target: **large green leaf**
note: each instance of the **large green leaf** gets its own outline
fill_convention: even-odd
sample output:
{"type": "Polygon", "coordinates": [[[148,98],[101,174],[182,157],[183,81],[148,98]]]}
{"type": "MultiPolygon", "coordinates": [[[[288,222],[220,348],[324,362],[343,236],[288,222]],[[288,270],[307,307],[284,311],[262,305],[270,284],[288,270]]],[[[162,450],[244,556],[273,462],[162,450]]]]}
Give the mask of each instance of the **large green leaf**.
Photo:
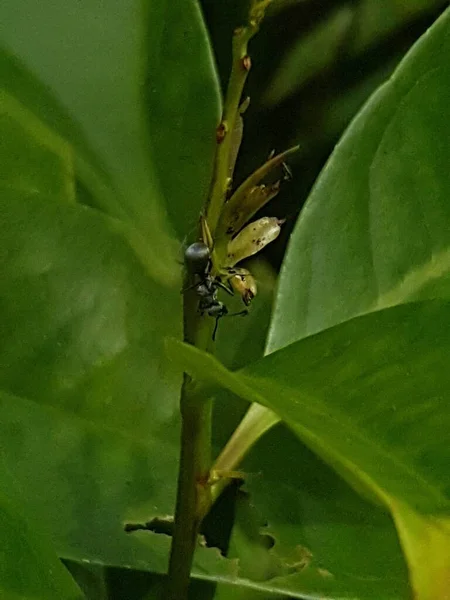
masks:
{"type": "MultiPolygon", "coordinates": [[[[394,77],[378,94],[358,118],[338,147],[320,179],[294,234],[282,274],[268,348],[273,350],[309,333],[319,330],[364,311],[406,301],[410,298],[448,294],[446,249],[448,242],[445,189],[448,185],[448,175],[442,161],[449,156],[449,148],[442,133],[441,117],[448,100],[448,71],[427,72],[442,61],[439,57],[450,41],[443,19],[404,62],[394,77]],[[381,290],[373,288],[373,274],[381,280],[381,290]],[[433,146],[435,138],[439,148],[438,154],[433,146]]],[[[299,523],[293,524],[288,516],[271,503],[270,480],[265,486],[256,479],[249,484],[254,494],[253,502],[262,506],[277,535],[289,530],[299,531],[299,523]]],[[[306,482],[296,482],[291,473],[280,488],[280,507],[293,503],[301,505],[306,482]]],[[[341,539],[344,534],[335,531],[340,514],[324,501],[324,508],[330,520],[327,531],[341,539]]],[[[317,502],[301,522],[317,531],[317,502]]],[[[319,543],[327,559],[327,538],[319,535],[312,541],[319,543]]],[[[328,472],[319,466],[317,477],[329,481],[328,472]]],[[[347,546],[351,545],[351,527],[346,526],[347,546]]],[[[361,513],[370,520],[372,511],[367,506],[361,513]]],[[[354,568],[359,563],[349,552],[354,568]]],[[[301,449],[297,449],[297,460],[303,456],[301,449]]],[[[341,572],[345,559],[336,568],[341,572]]]]}
{"type": "MultiPolygon", "coordinates": [[[[144,2],[140,0],[63,2],[44,1],[34,7],[24,0],[5,0],[0,7],[0,41],[15,53],[49,86],[82,126],[85,136],[101,160],[117,188],[118,203],[115,197],[92,199],[115,216],[128,217],[142,234],[162,244],[155,260],[170,259],[164,244],[169,229],[165,221],[164,204],[168,207],[180,233],[192,227],[208,188],[215,141],[214,134],[219,112],[219,96],[209,44],[197,2],[144,2]]],[[[5,79],[3,85],[14,89],[16,84],[5,79]]],[[[79,148],[79,136],[72,135],[79,148]]]]}
{"type": "MultiPolygon", "coordinates": [[[[236,374],[229,373],[212,358],[190,347],[177,344],[176,359],[197,378],[211,380],[252,401],[262,403],[277,413],[309,447],[335,468],[353,487],[372,500],[388,507],[393,514],[410,566],[417,562],[422,534],[414,536],[405,523],[419,519],[423,531],[441,531],[437,552],[430,532],[429,563],[422,569],[436,576],[436,585],[443,572],[448,577],[449,565],[439,557],[450,554],[450,538],[438,522],[450,512],[450,482],[447,465],[450,458],[446,437],[450,422],[447,400],[450,378],[446,365],[450,349],[450,303],[443,301],[427,301],[393,308],[354,319],[278,351],[236,374]]],[[[416,589],[422,591],[412,577],[416,589]]]]}
{"type": "MultiPolygon", "coordinates": [[[[161,345],[162,335],[169,331],[179,334],[178,314],[179,294],[150,280],[127,244],[104,217],[91,209],[48,202],[46,198],[23,199],[17,196],[3,194],[0,209],[2,251],[0,255],[1,305],[2,309],[0,386],[4,390],[25,400],[4,400],[2,411],[2,437],[7,457],[19,480],[24,483],[32,501],[39,505],[63,555],[107,560],[130,542],[120,529],[127,508],[147,500],[155,511],[171,512],[177,453],[177,411],[180,376],[164,359],[161,345]],[[55,408],[55,418],[47,417],[33,402],[55,408]],[[99,541],[109,531],[114,532],[115,543],[99,541]]],[[[124,551],[121,561],[131,560],[124,551]]]]}
{"type": "Polygon", "coordinates": [[[284,424],[280,424],[258,442],[240,468],[249,474],[244,487],[250,494],[251,506],[256,508],[266,526],[260,528],[260,534],[272,536],[274,546],[268,550],[277,566],[276,577],[284,580],[284,589],[302,589],[306,592],[327,592],[335,599],[338,590],[343,597],[353,597],[358,592],[358,598],[404,597],[407,589],[407,576],[394,526],[387,514],[364,500],[296,438],[284,424]],[[316,587],[308,587],[302,577],[316,572],[316,587]],[[339,583],[334,588],[326,579],[331,573],[339,583]],[[366,586],[369,579],[372,585],[366,586]]]}
{"type": "MultiPolygon", "coordinates": [[[[0,265],[1,341],[0,345],[1,435],[6,463],[15,473],[24,490],[27,511],[37,519],[52,538],[61,556],[88,564],[120,565],[163,573],[166,569],[170,540],[166,535],[123,533],[124,521],[143,521],[173,512],[178,454],[178,399],[181,374],[167,362],[161,345],[164,334],[181,335],[179,292],[150,278],[123,236],[123,224],[90,208],[68,203],[73,197],[73,175],[70,148],[45,122],[8,94],[4,93],[2,194],[0,201],[0,265]]],[[[234,578],[235,563],[224,560],[216,550],[199,549],[193,573],[208,578],[234,578]]],[[[262,352],[260,335],[255,346],[262,352]]]]}
{"type": "MultiPolygon", "coordinates": [[[[164,274],[164,266],[174,258],[158,183],[152,173],[148,152],[141,84],[143,73],[143,7],[136,1],[129,0],[120,3],[82,2],[65,2],[56,4],[46,0],[33,8],[26,2],[3,2],[0,8],[0,39],[5,47],[17,55],[51,90],[80,124],[89,143],[110,176],[115,192],[106,197],[98,193],[89,199],[90,203],[108,210],[110,215],[129,221],[147,241],[147,254],[155,247],[160,250],[154,253],[153,260],[160,272],[164,274]]],[[[16,84],[3,81],[4,88],[16,89],[16,84]]],[[[29,95],[33,98],[33,87],[29,87],[29,95]]],[[[6,70],[6,74],[13,75],[13,70],[6,70]]],[[[79,148],[79,138],[74,142],[79,148]]]]}
{"type": "Polygon", "coordinates": [[[391,78],[371,99],[355,120],[337,147],[314,188],[294,232],[284,261],[267,349],[273,350],[307,335],[326,328],[364,312],[418,298],[449,295],[448,224],[450,213],[447,192],[450,186],[450,175],[447,166],[450,159],[450,136],[446,133],[447,123],[442,117],[446,112],[450,95],[450,64],[442,58],[450,52],[450,12],[447,11],[409,53],[391,78]]]}
{"type": "Polygon", "coordinates": [[[73,165],[70,146],[65,140],[60,137],[37,118],[23,105],[7,92],[0,90],[0,185],[1,189],[19,191],[25,196],[44,193],[61,201],[70,202],[75,201],[75,194],[73,176],[73,165]]]}
{"type": "MultiPolygon", "coordinates": [[[[375,501],[381,503],[385,492],[409,504],[421,513],[447,511],[450,507],[450,480],[445,468],[447,447],[439,431],[445,432],[450,414],[446,407],[446,391],[450,382],[450,376],[444,368],[450,348],[449,303],[442,301],[428,301],[384,310],[357,318],[289,346],[268,356],[233,376],[222,367],[220,382],[234,392],[272,408],[289,424],[295,422],[295,429],[306,443],[336,467],[344,477],[375,501]],[[363,412],[360,407],[362,397],[365,401],[363,412]],[[433,435],[423,435],[433,430],[433,435]]],[[[183,356],[207,360],[202,354],[183,345],[183,356]]],[[[220,371],[216,367],[212,379],[217,380],[220,371]]],[[[205,380],[211,373],[206,372],[198,377],[205,380]]],[[[197,363],[186,365],[191,371],[197,363]]]]}
{"type": "Polygon", "coordinates": [[[101,416],[105,423],[120,423],[122,429],[146,431],[149,421],[156,427],[176,412],[179,378],[163,363],[161,338],[169,331],[179,334],[179,294],[170,288],[163,288],[148,278],[127,245],[114,230],[114,223],[89,208],[64,206],[37,198],[22,202],[16,195],[3,193],[0,209],[0,223],[2,243],[0,266],[2,321],[0,381],[3,389],[56,406],[75,406],[79,414],[101,416]],[[153,407],[151,399],[158,397],[158,401],[153,407]],[[123,403],[128,405],[127,413],[123,412],[123,403]]]}
{"type": "MultiPolygon", "coordinates": [[[[259,580],[252,584],[242,583],[240,588],[245,598],[245,589],[276,590],[280,593],[296,593],[296,597],[312,594],[330,598],[366,598],[374,599],[407,597],[408,581],[404,562],[392,520],[383,510],[365,501],[322,461],[316,457],[283,425],[279,424],[257,441],[239,467],[246,475],[244,488],[250,495],[251,514],[246,513],[234,526],[233,539],[237,540],[232,556],[239,558],[237,575],[259,580]],[[247,528],[253,519],[258,540],[248,539],[247,528]],[[267,540],[272,540],[273,546],[267,546],[267,540]],[[330,572],[334,578],[330,582],[330,572]]],[[[222,447],[228,440],[239,418],[245,410],[245,402],[223,391],[216,394],[216,427],[222,447]]]]}
{"type": "Polygon", "coordinates": [[[39,523],[36,519],[25,518],[19,509],[21,505],[21,499],[10,474],[5,470],[3,462],[0,466],[2,483],[8,490],[8,497],[3,490],[0,494],[0,537],[2,545],[2,558],[0,562],[0,593],[3,600],[47,600],[51,598],[57,598],[61,600],[80,600],[83,596],[59,560],[48,539],[34,530],[32,523],[39,523]]]}
{"type": "MultiPolygon", "coordinates": [[[[46,125],[50,132],[45,137],[58,135],[65,140],[73,159],[75,175],[95,199],[95,203],[108,209],[117,216],[123,215],[117,195],[104,167],[101,163],[98,156],[89,145],[83,132],[79,125],[45,85],[10,52],[6,49],[0,40],[0,63],[1,85],[5,93],[12,97],[19,103],[33,116],[35,122],[42,121],[39,129],[46,125]]],[[[7,136],[4,140],[12,141],[7,136]]]]}
{"type": "MultiPolygon", "coordinates": [[[[122,522],[137,504],[150,500],[154,510],[172,510],[173,488],[154,483],[176,473],[177,441],[176,419],[180,376],[162,356],[162,337],[168,330],[179,336],[179,293],[150,279],[123,238],[118,222],[94,210],[73,204],[73,172],[69,145],[22,104],[4,91],[2,95],[2,143],[0,217],[0,289],[1,319],[0,368],[2,448],[6,463],[23,487],[27,509],[53,538],[60,555],[102,561],[138,561],[133,554],[133,541],[122,531],[122,522]],[[155,456],[164,443],[169,448],[162,455],[167,459],[155,462],[155,456]],[[164,431],[172,432],[172,438],[164,441],[164,431]],[[131,442],[129,435],[144,440],[131,442]],[[57,412],[43,410],[44,405],[57,412]]],[[[168,546],[157,542],[153,560],[146,550],[140,564],[154,563],[164,570],[168,546]]]]}
{"type": "Polygon", "coordinates": [[[205,202],[209,188],[216,142],[214,133],[220,118],[220,92],[211,48],[199,5],[197,0],[161,0],[147,3],[149,7],[147,35],[146,112],[148,118],[151,153],[169,214],[181,239],[196,228],[199,213],[205,202]]]}
{"type": "MultiPolygon", "coordinates": [[[[24,491],[26,507],[52,539],[61,557],[86,562],[130,567],[162,573],[166,572],[170,537],[151,533],[124,534],[124,522],[140,522],[173,513],[179,448],[178,407],[181,373],[166,361],[161,339],[168,331],[179,336],[179,293],[152,281],[116,228],[116,223],[93,209],[49,201],[47,197],[24,198],[12,190],[2,195],[0,206],[0,282],[1,322],[0,365],[1,411],[0,434],[6,464],[15,474],[24,491]]],[[[205,578],[229,578],[235,574],[235,564],[222,558],[217,551],[203,548],[198,551],[194,573],[205,578]]]]}

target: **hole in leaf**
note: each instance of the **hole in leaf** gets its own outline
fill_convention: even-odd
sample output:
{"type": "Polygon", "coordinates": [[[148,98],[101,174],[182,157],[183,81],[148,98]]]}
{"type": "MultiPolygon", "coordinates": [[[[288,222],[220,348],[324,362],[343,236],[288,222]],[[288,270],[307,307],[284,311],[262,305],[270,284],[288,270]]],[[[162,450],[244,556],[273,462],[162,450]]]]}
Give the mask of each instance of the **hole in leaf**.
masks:
{"type": "Polygon", "coordinates": [[[145,523],[126,523],[124,526],[124,530],[126,533],[130,533],[143,530],[165,535],[172,536],[173,532],[173,525],[174,527],[173,517],[156,517],[145,523]]]}

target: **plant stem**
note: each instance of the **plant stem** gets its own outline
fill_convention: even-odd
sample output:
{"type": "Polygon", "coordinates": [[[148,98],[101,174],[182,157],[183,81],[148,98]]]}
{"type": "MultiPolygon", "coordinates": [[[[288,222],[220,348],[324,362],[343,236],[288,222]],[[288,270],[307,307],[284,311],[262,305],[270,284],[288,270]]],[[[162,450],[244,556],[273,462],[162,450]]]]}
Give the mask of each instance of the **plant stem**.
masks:
{"type": "Polygon", "coordinates": [[[249,21],[247,26],[236,29],[233,34],[232,55],[232,67],[227,90],[221,122],[217,130],[217,139],[218,143],[214,168],[211,193],[206,215],[209,227],[214,236],[229,185],[229,169],[233,138],[232,134],[239,116],[239,107],[246,79],[251,66],[251,61],[248,55],[248,42],[257,32],[264,15],[264,10],[271,0],[268,1],[254,1],[250,10],[249,21]]]}
{"type": "MultiPolygon", "coordinates": [[[[167,591],[164,600],[183,600],[187,597],[191,570],[197,539],[198,529],[204,514],[208,512],[211,502],[211,487],[207,485],[211,464],[211,441],[212,399],[206,396],[188,375],[184,374],[180,403],[181,419],[181,446],[174,528],[169,562],[167,591]]],[[[200,316],[197,309],[198,299],[192,290],[184,293],[184,341],[208,351],[211,345],[213,320],[200,316]]]]}
{"type": "Polygon", "coordinates": [[[181,408],[182,418],[182,442],[180,459],[174,533],[169,564],[169,579],[166,600],[180,600],[187,597],[192,560],[197,540],[198,529],[203,514],[207,512],[211,503],[211,488],[207,483],[209,479],[212,399],[202,400],[195,391],[195,383],[185,374],[183,383],[181,408]]]}
{"type": "MultiPolygon", "coordinates": [[[[185,374],[182,388],[180,404],[182,422],[180,459],[174,529],[169,563],[168,584],[165,600],[183,600],[187,598],[191,570],[199,525],[211,506],[211,487],[209,483],[211,460],[211,439],[212,399],[202,397],[201,389],[185,374]]],[[[232,159],[232,132],[239,114],[239,106],[245,81],[250,67],[250,59],[247,54],[247,42],[255,35],[263,18],[265,9],[271,0],[253,0],[250,8],[248,25],[235,31],[233,39],[233,63],[221,122],[216,133],[217,145],[211,190],[205,214],[210,233],[214,236],[224,204],[228,187],[229,166],[232,159]]],[[[184,293],[184,341],[213,354],[212,332],[214,323],[211,317],[198,315],[198,297],[193,289],[184,293]]]]}

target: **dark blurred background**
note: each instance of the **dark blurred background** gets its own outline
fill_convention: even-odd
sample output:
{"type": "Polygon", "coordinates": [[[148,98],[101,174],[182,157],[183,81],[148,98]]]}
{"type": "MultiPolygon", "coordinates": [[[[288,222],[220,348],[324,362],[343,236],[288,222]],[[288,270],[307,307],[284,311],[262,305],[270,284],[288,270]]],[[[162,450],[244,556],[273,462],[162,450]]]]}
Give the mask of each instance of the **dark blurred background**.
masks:
{"type": "MultiPolygon", "coordinates": [[[[237,184],[264,161],[272,149],[279,151],[300,143],[300,151],[289,161],[295,178],[263,212],[268,214],[288,219],[279,240],[267,248],[266,256],[275,268],[279,268],[290,232],[314,182],[343,131],[374,90],[388,78],[407,51],[449,4],[448,0],[274,0],[259,34],[249,43],[253,66],[245,89],[252,102],[245,116],[245,134],[235,174],[237,184]]],[[[241,0],[200,0],[210,33],[223,89],[226,85],[231,63],[231,40],[233,29],[246,21],[248,2],[241,0]]]]}

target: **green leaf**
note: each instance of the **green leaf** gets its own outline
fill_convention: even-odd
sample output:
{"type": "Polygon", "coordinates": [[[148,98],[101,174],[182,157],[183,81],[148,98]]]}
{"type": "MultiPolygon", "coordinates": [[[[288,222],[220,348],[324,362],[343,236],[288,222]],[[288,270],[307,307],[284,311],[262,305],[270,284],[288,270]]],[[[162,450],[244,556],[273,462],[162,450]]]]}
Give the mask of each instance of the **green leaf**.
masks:
{"type": "Polygon", "coordinates": [[[450,349],[449,303],[442,301],[429,301],[392,308],[360,317],[291,345],[266,357],[233,376],[212,359],[177,343],[177,351],[190,361],[184,365],[201,380],[208,377],[249,400],[263,404],[277,413],[315,451],[332,464],[343,476],[375,502],[383,502],[385,493],[404,501],[421,513],[444,510],[450,507],[450,480],[445,469],[438,468],[444,464],[447,449],[438,434],[438,427],[444,431],[450,414],[446,409],[445,394],[450,378],[444,368],[447,353],[450,349]],[[209,359],[214,372],[197,373],[197,361],[206,363],[209,359]],[[360,414],[360,398],[366,399],[364,414],[360,414]],[[423,437],[426,430],[434,431],[433,436],[423,437]]]}
{"type": "Polygon", "coordinates": [[[196,227],[200,211],[205,202],[209,189],[216,143],[215,130],[219,122],[221,109],[220,92],[213,56],[198,0],[161,0],[157,2],[148,2],[146,49],[147,55],[145,98],[152,158],[169,214],[180,238],[190,234],[196,227]]]}
{"type": "MultiPolygon", "coordinates": [[[[116,230],[116,223],[90,208],[51,202],[45,197],[24,198],[11,193],[0,198],[0,301],[1,305],[0,344],[0,431],[7,467],[14,472],[24,491],[26,507],[51,537],[60,556],[85,563],[122,566],[162,573],[166,572],[170,537],[152,533],[126,534],[123,529],[125,522],[143,522],[173,513],[179,448],[178,406],[181,372],[166,360],[161,338],[168,332],[180,337],[180,294],[171,287],[165,288],[150,279],[126,242],[116,230]]],[[[194,572],[204,577],[230,577],[236,567],[209,549],[199,549],[194,572]]]]}
{"type": "MultiPolygon", "coordinates": [[[[6,93],[10,95],[28,111],[34,115],[34,121],[41,120],[54,133],[48,133],[46,137],[59,135],[66,140],[66,144],[74,161],[74,169],[76,177],[91,194],[97,205],[111,208],[116,207],[118,217],[122,213],[118,204],[118,199],[112,183],[108,178],[104,167],[100,162],[99,158],[89,145],[83,132],[79,125],[45,85],[38,79],[9,51],[0,44],[0,70],[2,85],[6,93]]],[[[27,151],[22,147],[22,153],[27,151]]]]}
{"type": "MultiPolygon", "coordinates": [[[[18,2],[6,0],[0,8],[0,39],[20,57],[57,96],[81,125],[84,133],[53,117],[42,103],[34,103],[81,151],[84,178],[95,190],[93,201],[114,216],[129,219],[145,235],[163,241],[162,232],[169,233],[164,212],[166,206],[180,237],[194,227],[209,187],[215,144],[215,131],[220,115],[220,96],[211,48],[197,1],[159,2],[128,0],[93,3],[87,0],[74,4],[67,0],[57,5],[48,0],[33,8],[24,0],[18,2]],[[104,164],[109,178],[117,187],[115,195],[102,188],[99,172],[92,168],[92,152],[87,150],[86,138],[94,150],[96,166],[104,164]]],[[[3,85],[13,89],[18,87],[11,68],[3,85]]],[[[33,103],[33,84],[30,88],[29,101],[33,103]]]]}
{"type": "Polygon", "coordinates": [[[83,595],[57,557],[55,552],[46,536],[38,533],[32,525],[40,522],[35,519],[26,518],[17,507],[22,507],[21,497],[10,474],[4,469],[3,460],[0,466],[2,477],[2,490],[0,494],[0,538],[2,542],[2,557],[0,563],[0,592],[3,600],[46,600],[50,598],[57,598],[63,600],[80,600],[83,595]]]}
{"type": "Polygon", "coordinates": [[[411,510],[409,506],[396,501],[391,507],[402,544],[410,566],[411,582],[415,597],[421,600],[432,600],[438,598],[444,598],[448,592],[448,586],[450,579],[450,563],[449,559],[450,537],[450,522],[448,516],[422,516],[411,510]]]}
{"type": "Polygon", "coordinates": [[[251,505],[257,510],[261,521],[267,524],[259,529],[260,533],[273,539],[273,546],[267,552],[278,567],[277,580],[283,579],[284,590],[298,589],[308,593],[326,593],[335,599],[338,590],[343,597],[351,597],[366,598],[406,598],[408,586],[407,574],[393,523],[385,512],[361,498],[335,473],[300,442],[283,424],[279,424],[256,444],[239,469],[246,473],[245,488],[250,494],[251,505]],[[316,573],[314,585],[306,579],[316,573]]]}
{"type": "MultiPolygon", "coordinates": [[[[144,270],[126,240],[140,243],[123,224],[92,209],[65,203],[62,186],[51,188],[57,181],[70,181],[68,145],[34,114],[12,98],[8,115],[21,136],[4,135],[5,153],[22,158],[21,168],[16,170],[33,193],[14,180],[3,191],[0,201],[0,268],[1,340],[0,345],[1,437],[4,441],[5,460],[25,490],[25,506],[53,540],[61,556],[87,564],[118,565],[165,573],[170,542],[168,536],[152,534],[128,535],[122,529],[126,521],[143,521],[173,512],[179,447],[178,406],[181,373],[166,362],[162,346],[163,334],[181,335],[180,296],[170,280],[165,287],[148,276],[151,269],[144,270]],[[53,178],[42,178],[53,170],[53,178]]],[[[199,549],[193,573],[209,578],[234,576],[235,565],[211,550],[199,549]]],[[[4,171],[11,179],[13,170],[4,171]]]]}
{"type": "Polygon", "coordinates": [[[42,193],[66,202],[74,202],[75,196],[71,150],[69,144],[50,129],[31,112],[14,98],[4,91],[0,90],[0,188],[20,191],[26,195],[42,193]]]}
{"type": "MultiPolygon", "coordinates": [[[[160,573],[166,573],[170,541],[168,536],[148,532],[124,533],[124,523],[146,522],[156,516],[164,516],[173,513],[178,457],[178,425],[175,419],[167,419],[164,431],[150,420],[146,422],[147,427],[146,436],[109,425],[107,412],[99,416],[84,417],[77,415],[77,407],[51,408],[32,400],[0,392],[0,434],[5,443],[5,462],[9,470],[13,469],[24,495],[24,506],[54,543],[59,556],[88,565],[110,565],[160,573]]],[[[234,562],[225,560],[215,549],[198,548],[193,575],[208,579],[233,577],[235,572],[234,562]]],[[[133,398],[126,397],[121,404],[124,417],[132,410],[137,411],[133,398]]],[[[160,408],[155,397],[154,412],[160,408]]]]}
{"type": "Polygon", "coordinates": [[[147,255],[151,255],[156,271],[173,280],[176,270],[174,249],[164,207],[164,202],[154,166],[150,158],[142,82],[147,71],[144,56],[144,41],[146,8],[139,0],[128,0],[101,2],[86,0],[74,3],[68,0],[56,3],[46,0],[33,6],[24,0],[5,0],[0,6],[0,40],[44,83],[80,124],[86,138],[106,170],[116,192],[108,206],[104,197],[98,200],[96,196],[90,199],[93,204],[107,210],[109,214],[131,223],[147,245],[147,255]]]}
{"type": "Polygon", "coordinates": [[[73,407],[80,415],[89,416],[95,415],[111,425],[120,423],[121,429],[146,432],[149,421],[156,427],[176,412],[179,378],[165,362],[162,352],[162,337],[169,331],[180,336],[180,296],[173,288],[163,288],[148,278],[127,245],[115,231],[114,223],[93,210],[77,206],[69,207],[34,198],[21,202],[5,193],[0,203],[0,225],[2,244],[0,271],[2,306],[2,324],[0,384],[12,393],[39,400],[49,405],[73,407]],[[158,395],[158,407],[151,405],[150,399],[158,395]],[[124,403],[133,402],[124,413],[124,403]]]}
{"type": "Polygon", "coordinates": [[[450,217],[447,197],[450,181],[447,165],[450,159],[450,138],[446,133],[447,124],[443,119],[450,95],[450,64],[442,59],[450,50],[450,14],[448,10],[411,50],[392,77],[371,99],[352,124],[337,147],[315,186],[293,234],[281,272],[277,299],[268,341],[268,349],[272,350],[365,312],[415,299],[449,295],[449,239],[447,222],[450,217]]]}
{"type": "Polygon", "coordinates": [[[64,561],[65,565],[85,595],[87,600],[110,600],[108,592],[108,572],[106,568],[96,565],[72,561],[64,561]]]}
{"type": "MultiPolygon", "coordinates": [[[[231,374],[211,357],[187,346],[176,343],[176,358],[191,375],[217,383],[248,400],[260,403],[275,411],[309,447],[326,461],[358,491],[375,502],[383,504],[392,512],[396,523],[402,520],[405,510],[423,520],[431,527],[429,521],[450,510],[450,481],[446,465],[450,459],[445,433],[450,425],[450,416],[446,400],[450,382],[446,361],[450,350],[450,303],[443,301],[429,301],[388,309],[358,318],[291,345],[268,356],[236,374],[231,374]]],[[[439,539],[439,548],[450,556],[450,537],[444,532],[439,539]]],[[[409,561],[415,553],[403,544],[409,561]]],[[[430,563],[430,577],[440,574],[433,571],[436,563],[430,563]]],[[[431,553],[439,555],[435,548],[430,548],[431,553]]]]}
{"type": "MultiPolygon", "coordinates": [[[[169,365],[163,356],[162,337],[168,331],[180,336],[179,307],[180,295],[171,288],[163,288],[149,278],[111,221],[92,209],[48,202],[47,198],[28,198],[3,194],[0,206],[0,234],[3,246],[0,254],[1,342],[0,388],[23,399],[4,398],[2,406],[1,438],[5,441],[6,460],[29,495],[30,510],[47,523],[60,552],[64,557],[97,560],[113,564],[153,564],[147,553],[140,563],[132,548],[132,541],[122,530],[124,520],[134,518],[136,512],[164,514],[172,511],[178,448],[177,420],[180,374],[169,365]],[[39,405],[54,408],[56,413],[47,414],[39,405]]],[[[167,548],[155,550],[154,564],[164,570],[167,548]]]]}
{"type": "MultiPolygon", "coordinates": [[[[279,424],[257,441],[238,468],[245,474],[244,490],[249,493],[253,514],[244,516],[245,530],[249,521],[254,520],[263,539],[263,546],[258,555],[251,547],[246,549],[246,530],[238,533],[239,576],[249,576],[244,559],[253,561],[252,573],[268,564],[267,573],[259,576],[258,589],[276,588],[280,593],[319,594],[324,597],[363,598],[407,598],[408,578],[394,525],[388,515],[381,509],[365,501],[334,472],[303,445],[283,424],[279,424]],[[274,546],[267,548],[267,535],[274,546]]],[[[228,392],[222,391],[216,394],[215,408],[217,429],[220,436],[219,450],[227,442],[245,409],[245,403],[228,392]]],[[[260,405],[253,404],[250,410],[255,414],[255,409],[272,413],[260,405]]],[[[244,596],[249,584],[242,586],[244,596]]],[[[243,529],[239,522],[234,528],[243,529]]]]}
{"type": "MultiPolygon", "coordinates": [[[[119,224],[94,210],[67,202],[73,181],[68,144],[12,96],[2,92],[2,150],[4,155],[0,204],[0,280],[1,329],[0,366],[2,449],[8,469],[14,472],[23,488],[26,508],[53,539],[61,556],[101,560],[148,562],[148,551],[140,561],[133,555],[133,541],[127,539],[122,523],[129,509],[150,496],[155,511],[163,502],[166,511],[171,509],[173,489],[150,484],[138,469],[157,453],[139,443],[132,445],[125,435],[150,436],[154,448],[162,449],[165,430],[176,436],[177,402],[180,377],[162,356],[162,335],[170,330],[179,335],[180,294],[151,280],[122,236],[119,224]],[[128,468],[147,489],[141,494],[129,485],[128,468]],[[45,412],[38,404],[56,408],[56,416],[45,412]],[[108,538],[108,544],[97,542],[108,538]]],[[[152,466],[142,467],[151,478],[176,475],[177,443],[171,439],[158,475],[152,473],[152,466]]],[[[154,563],[165,569],[167,547],[156,547],[154,563]]]]}

